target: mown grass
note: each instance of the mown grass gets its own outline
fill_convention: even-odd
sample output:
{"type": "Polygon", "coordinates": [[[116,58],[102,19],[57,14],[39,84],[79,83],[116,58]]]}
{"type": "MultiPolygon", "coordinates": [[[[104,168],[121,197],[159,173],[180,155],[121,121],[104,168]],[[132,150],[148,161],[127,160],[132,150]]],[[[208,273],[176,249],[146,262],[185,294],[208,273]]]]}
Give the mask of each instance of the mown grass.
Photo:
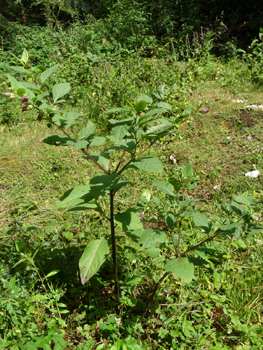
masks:
{"type": "MultiPolygon", "coordinates": [[[[153,271],[147,256],[138,257],[129,240],[118,232],[119,271],[122,283],[120,313],[115,313],[110,262],[106,263],[101,271],[84,287],[79,282],[78,259],[90,238],[101,236],[109,230],[107,220],[91,212],[65,213],[55,208],[56,201],[67,190],[75,185],[88,183],[96,170],[75,149],[49,146],[40,141],[56,132],[37,121],[32,113],[23,113],[12,104],[11,114],[14,122],[9,123],[2,119],[0,161],[1,229],[0,242],[2,248],[0,270],[2,274],[0,316],[2,347],[14,350],[24,348],[19,343],[42,338],[68,349],[110,349],[117,340],[133,336],[144,349],[263,349],[262,318],[262,232],[236,240],[232,237],[221,238],[205,246],[214,250],[208,253],[209,265],[198,267],[196,279],[188,286],[170,276],[161,287],[145,323],[141,324],[139,319],[153,286],[153,281],[158,281],[160,271],[153,271]],[[29,260],[15,266],[25,255],[33,257],[34,263],[29,260]],[[52,270],[60,270],[56,275],[45,278],[52,270]]],[[[107,118],[103,112],[112,107],[121,106],[142,93],[155,93],[161,83],[169,87],[163,99],[172,104],[174,113],[192,105],[203,104],[177,132],[155,146],[152,153],[163,161],[166,170],[160,178],[167,177],[171,171],[176,173],[184,164],[191,163],[198,179],[198,187],[185,192],[191,197],[205,199],[206,203],[200,202],[201,209],[209,215],[219,215],[219,206],[239,194],[245,193],[254,195],[257,201],[262,201],[262,177],[250,178],[243,176],[246,172],[262,168],[262,112],[251,110],[244,106],[262,101],[262,88],[252,83],[246,64],[238,61],[228,64],[212,59],[205,62],[192,61],[187,64],[146,59],[137,69],[134,62],[126,62],[121,66],[111,64],[95,67],[90,85],[73,93],[67,108],[80,110],[101,128],[101,133],[105,135],[109,132],[107,118]],[[234,99],[243,99],[245,103],[234,103],[234,99]],[[176,164],[170,161],[171,154],[176,160],[176,164]],[[202,113],[201,108],[207,109],[208,113],[202,113]]],[[[151,184],[155,177],[140,174],[136,179],[131,171],[128,178],[137,184],[135,188],[125,190],[119,198],[118,207],[123,208],[139,203],[147,218],[154,218],[160,226],[164,223],[163,214],[166,208],[153,202],[143,204],[141,197],[143,188],[149,188],[153,197],[161,197],[151,184]]],[[[184,246],[195,244],[206,235],[187,221],[183,226],[184,246]]],[[[262,213],[256,211],[253,218],[262,225],[262,213]]],[[[1,109],[2,116],[7,112],[1,109]]],[[[207,254],[201,251],[200,256],[207,254]]]]}

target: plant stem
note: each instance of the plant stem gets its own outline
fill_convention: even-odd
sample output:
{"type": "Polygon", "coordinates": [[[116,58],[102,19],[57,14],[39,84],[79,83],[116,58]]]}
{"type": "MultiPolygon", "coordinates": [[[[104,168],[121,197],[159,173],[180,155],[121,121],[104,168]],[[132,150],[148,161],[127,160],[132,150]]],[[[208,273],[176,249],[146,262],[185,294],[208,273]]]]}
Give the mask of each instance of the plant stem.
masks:
{"type": "Polygon", "coordinates": [[[159,287],[163,281],[170,273],[171,272],[165,272],[164,274],[156,284],[150,298],[149,299],[146,307],[141,317],[140,321],[142,324],[143,320],[144,316],[145,316],[149,309],[152,303],[156,293],[159,287]]]}
{"type": "Polygon", "coordinates": [[[179,222],[179,226],[178,239],[177,248],[177,252],[178,258],[180,256],[179,249],[181,237],[181,219],[179,222]]]}
{"type": "Polygon", "coordinates": [[[117,303],[119,300],[119,285],[117,271],[117,262],[116,243],[115,231],[114,218],[114,192],[112,189],[110,192],[110,218],[111,234],[112,252],[112,256],[114,272],[115,291],[117,300],[117,303]]]}

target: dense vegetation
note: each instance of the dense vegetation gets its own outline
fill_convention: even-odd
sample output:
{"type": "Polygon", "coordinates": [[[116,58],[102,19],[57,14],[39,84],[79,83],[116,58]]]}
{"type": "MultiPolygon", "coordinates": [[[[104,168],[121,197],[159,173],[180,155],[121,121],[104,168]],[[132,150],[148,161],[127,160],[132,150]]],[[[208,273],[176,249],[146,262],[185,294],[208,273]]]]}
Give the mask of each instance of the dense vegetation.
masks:
{"type": "Polygon", "coordinates": [[[34,0],[0,0],[0,83],[1,87],[0,108],[0,191],[1,197],[0,222],[0,349],[22,350],[33,349],[109,349],[113,350],[168,349],[224,350],[237,349],[263,349],[262,313],[263,291],[262,187],[263,67],[263,44],[262,1],[245,2],[212,0],[162,1],[34,0]]]}

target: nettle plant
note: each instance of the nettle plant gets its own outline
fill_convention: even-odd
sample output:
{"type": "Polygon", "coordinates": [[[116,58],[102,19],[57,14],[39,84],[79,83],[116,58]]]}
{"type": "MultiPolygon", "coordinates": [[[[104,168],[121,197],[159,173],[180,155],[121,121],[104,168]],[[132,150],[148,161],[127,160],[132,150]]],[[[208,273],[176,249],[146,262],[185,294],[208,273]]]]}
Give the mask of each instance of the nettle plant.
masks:
{"type": "Polygon", "coordinates": [[[167,181],[155,180],[152,184],[164,193],[169,204],[165,218],[167,229],[153,228],[144,228],[140,211],[137,206],[120,211],[121,203],[118,199],[119,192],[126,186],[134,186],[134,182],[127,181],[123,174],[130,170],[150,172],[160,174],[163,170],[163,165],[160,160],[147,154],[156,142],[175,132],[180,122],[189,117],[192,107],[171,119],[171,112],[166,118],[167,104],[154,105],[151,98],[145,95],[141,96],[135,105],[130,104],[128,108],[115,108],[106,113],[121,113],[127,115],[126,119],[109,119],[113,132],[109,137],[96,136],[96,125],[88,120],[84,126],[84,116],[80,113],[66,111],[58,108],[65,100],[61,99],[70,91],[70,85],[66,83],[52,85],[52,75],[58,70],[58,65],[46,69],[42,66],[28,68],[28,53],[24,50],[21,61],[24,67],[13,67],[14,71],[24,75],[23,81],[19,81],[13,76],[7,75],[16,93],[4,93],[3,95],[21,99],[23,106],[22,110],[35,109],[38,113],[38,120],[46,121],[49,126],[53,124],[61,133],[42,140],[46,144],[58,146],[71,146],[83,153],[84,159],[97,165],[98,173],[91,178],[89,185],[77,185],[66,192],[60,199],[56,207],[65,208],[70,211],[93,210],[101,214],[109,223],[109,234],[99,239],[91,240],[84,251],[79,261],[80,276],[82,284],[88,282],[110,255],[113,264],[114,290],[118,304],[120,293],[117,254],[118,249],[116,235],[120,229],[127,240],[132,239],[142,254],[147,254],[154,267],[154,262],[162,277],[156,283],[142,317],[146,314],[160,285],[170,273],[186,283],[191,283],[195,273],[194,265],[204,265],[207,261],[189,256],[190,252],[197,251],[202,244],[210,241],[220,234],[241,235],[241,233],[257,231],[258,227],[251,223],[256,208],[253,207],[251,198],[237,196],[228,209],[231,214],[223,219],[214,216],[212,221],[199,211],[198,207],[194,205],[197,199],[189,199],[181,193],[183,188],[192,188],[195,183],[192,168],[190,164],[183,167],[179,178],[170,177],[167,181]],[[186,220],[190,220],[208,236],[195,245],[181,251],[181,245],[183,241],[182,224],[186,220]],[[231,213],[238,213],[242,218],[238,220],[231,213]],[[104,143],[107,147],[103,148],[104,143]]]}

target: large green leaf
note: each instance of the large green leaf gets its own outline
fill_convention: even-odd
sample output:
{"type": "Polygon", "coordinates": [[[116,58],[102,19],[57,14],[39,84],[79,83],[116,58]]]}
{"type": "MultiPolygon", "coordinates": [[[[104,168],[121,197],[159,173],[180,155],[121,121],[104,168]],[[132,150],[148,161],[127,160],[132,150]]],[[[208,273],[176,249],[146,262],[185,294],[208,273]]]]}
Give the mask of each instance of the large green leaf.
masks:
{"type": "Polygon", "coordinates": [[[142,245],[144,248],[155,247],[157,244],[162,243],[165,241],[167,236],[165,232],[159,229],[145,229],[143,233],[140,238],[138,243],[142,245]]]}
{"type": "Polygon", "coordinates": [[[179,258],[177,259],[172,259],[168,261],[164,267],[166,271],[171,272],[177,277],[181,279],[183,283],[190,283],[194,277],[194,265],[190,262],[189,262],[188,258],[179,258]]]}
{"type": "Polygon", "coordinates": [[[168,134],[169,130],[171,130],[173,128],[173,124],[171,123],[161,123],[163,124],[153,126],[148,129],[146,133],[146,135],[164,136],[164,135],[168,134]]]}
{"type": "Polygon", "coordinates": [[[133,209],[129,209],[124,212],[116,214],[115,216],[115,220],[117,224],[121,227],[124,232],[136,230],[142,230],[143,232],[143,226],[141,221],[139,218],[140,212],[137,211],[133,209]]]}
{"type": "Polygon", "coordinates": [[[52,120],[55,124],[64,128],[65,129],[67,129],[73,125],[77,124],[83,117],[84,116],[80,113],[72,112],[59,111],[61,110],[57,111],[54,112],[58,113],[52,118],[52,120]]]}
{"type": "Polygon", "coordinates": [[[84,251],[79,261],[79,263],[81,283],[84,284],[97,272],[106,259],[108,254],[109,254],[109,249],[107,241],[104,239],[100,239],[102,240],[94,240],[90,242],[84,251]]]}
{"type": "Polygon", "coordinates": [[[63,208],[67,207],[67,208],[79,205],[90,202],[94,197],[92,196],[90,185],[78,185],[65,192],[64,194],[56,205],[56,208],[63,208]]]}
{"type": "Polygon", "coordinates": [[[89,144],[89,147],[96,146],[100,146],[104,144],[106,140],[105,137],[92,136],[92,138],[91,136],[88,140],[89,144]]]}
{"type": "Polygon", "coordinates": [[[72,139],[66,136],[65,136],[54,135],[47,138],[42,141],[43,142],[47,144],[58,146],[73,146],[77,149],[82,149],[86,147],[88,143],[87,141],[83,140],[78,140],[72,139]]]}
{"type": "Polygon", "coordinates": [[[87,126],[80,131],[78,135],[78,138],[81,139],[85,139],[92,135],[96,129],[96,124],[95,124],[90,121],[88,121],[87,126]]]}
{"type": "Polygon", "coordinates": [[[143,100],[140,100],[139,103],[138,101],[134,107],[137,113],[144,111],[147,106],[147,101],[143,100]]]}
{"type": "Polygon", "coordinates": [[[23,84],[19,82],[12,76],[8,74],[7,75],[7,76],[12,85],[16,91],[20,88],[24,89],[22,88],[24,88],[23,84]]]}
{"type": "Polygon", "coordinates": [[[53,86],[52,91],[52,93],[54,102],[55,104],[57,100],[65,95],[69,92],[71,88],[69,83],[61,83],[53,86]]]}
{"type": "Polygon", "coordinates": [[[153,182],[153,186],[157,187],[158,189],[167,194],[174,197],[175,196],[174,189],[173,185],[168,182],[169,181],[154,180],[153,182]]]}
{"type": "Polygon", "coordinates": [[[93,177],[90,181],[91,188],[91,192],[96,199],[100,196],[103,196],[117,185],[119,180],[119,175],[116,173],[114,173],[109,175],[105,174],[100,174],[93,177]]]}
{"type": "Polygon", "coordinates": [[[130,127],[130,125],[128,124],[124,124],[122,125],[114,126],[112,130],[113,131],[113,135],[116,140],[120,140],[124,138],[127,134],[130,127]]]}
{"type": "Polygon", "coordinates": [[[158,159],[153,157],[142,157],[144,158],[137,159],[132,161],[127,167],[127,169],[129,168],[143,170],[149,172],[154,172],[159,173],[163,171],[163,166],[162,162],[158,159]]]}
{"type": "MultiPolygon", "coordinates": [[[[91,155],[97,163],[104,167],[107,171],[109,166],[110,160],[110,154],[106,152],[99,154],[91,154],[91,155]]],[[[83,157],[88,160],[90,160],[91,159],[87,156],[83,157]]]]}
{"type": "Polygon", "coordinates": [[[194,222],[196,226],[200,227],[207,233],[211,230],[212,226],[211,222],[210,224],[206,216],[201,213],[193,213],[192,215],[194,222]]]}
{"type": "Polygon", "coordinates": [[[235,197],[234,200],[238,203],[240,203],[248,206],[249,208],[251,205],[251,204],[249,200],[243,196],[241,195],[239,195],[235,197]]]}
{"type": "Polygon", "coordinates": [[[55,73],[58,68],[59,65],[57,64],[47,69],[43,72],[41,73],[40,78],[40,82],[43,83],[44,83],[46,79],[54,73],[55,73]]]}
{"type": "Polygon", "coordinates": [[[67,210],[70,211],[78,211],[89,210],[93,210],[101,213],[103,212],[101,207],[96,200],[92,200],[87,203],[85,203],[85,199],[84,198],[84,203],[81,203],[76,206],[70,207],[71,208],[67,210]]]}

